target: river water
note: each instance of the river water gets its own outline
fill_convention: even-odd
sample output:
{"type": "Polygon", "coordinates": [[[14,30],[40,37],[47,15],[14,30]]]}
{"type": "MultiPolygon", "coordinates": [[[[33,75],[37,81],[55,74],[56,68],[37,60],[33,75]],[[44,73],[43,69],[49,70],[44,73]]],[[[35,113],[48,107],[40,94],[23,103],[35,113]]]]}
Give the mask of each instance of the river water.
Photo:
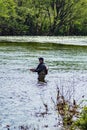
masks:
{"type": "MultiPolygon", "coordinates": [[[[79,103],[83,100],[87,99],[87,37],[0,37],[0,93],[0,130],[7,130],[6,126],[8,125],[10,126],[10,130],[19,130],[19,126],[23,125],[28,126],[34,127],[40,130],[58,130],[59,128],[58,124],[59,120],[58,115],[55,109],[55,106],[51,99],[51,98],[56,102],[57,87],[60,87],[59,88],[61,92],[65,97],[67,99],[71,101],[74,99],[79,103]],[[43,84],[37,82],[37,74],[29,71],[30,68],[34,68],[37,66],[38,62],[38,57],[44,57],[46,65],[48,66],[49,70],[49,72],[46,78],[47,83],[43,84]],[[48,110],[49,110],[47,115],[42,116],[39,114],[45,111],[44,103],[48,105],[48,110]]],[[[32,129],[34,128],[29,128],[32,129]]]]}

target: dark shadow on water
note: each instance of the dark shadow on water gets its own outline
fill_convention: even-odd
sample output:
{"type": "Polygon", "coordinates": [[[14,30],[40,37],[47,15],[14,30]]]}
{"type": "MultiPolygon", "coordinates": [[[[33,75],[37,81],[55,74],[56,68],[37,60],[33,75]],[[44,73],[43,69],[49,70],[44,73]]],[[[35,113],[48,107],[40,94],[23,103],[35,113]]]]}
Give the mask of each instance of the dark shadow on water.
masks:
{"type": "Polygon", "coordinates": [[[28,49],[33,48],[31,49],[44,50],[57,50],[62,48],[62,49],[67,48],[71,49],[69,48],[78,49],[86,49],[87,51],[87,46],[75,45],[69,45],[63,44],[57,43],[59,44],[55,43],[44,43],[30,42],[19,42],[21,43],[13,42],[7,42],[3,41],[5,42],[0,42],[0,46],[15,46],[13,47],[17,46],[20,47],[24,47],[28,49]]]}
{"type": "Polygon", "coordinates": [[[37,82],[37,86],[42,87],[43,87],[47,86],[48,82],[47,80],[44,82],[37,81],[39,82],[37,82]]]}

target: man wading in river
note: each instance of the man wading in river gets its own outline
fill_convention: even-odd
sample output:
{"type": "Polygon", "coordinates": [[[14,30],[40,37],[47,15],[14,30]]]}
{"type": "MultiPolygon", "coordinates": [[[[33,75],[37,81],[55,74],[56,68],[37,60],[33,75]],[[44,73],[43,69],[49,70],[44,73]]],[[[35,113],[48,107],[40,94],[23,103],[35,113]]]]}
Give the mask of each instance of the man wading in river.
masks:
{"type": "Polygon", "coordinates": [[[30,71],[35,72],[39,73],[38,74],[38,81],[43,82],[45,82],[45,77],[48,73],[48,70],[46,66],[45,65],[44,60],[41,56],[41,58],[39,58],[39,64],[36,69],[30,69],[30,71]]]}

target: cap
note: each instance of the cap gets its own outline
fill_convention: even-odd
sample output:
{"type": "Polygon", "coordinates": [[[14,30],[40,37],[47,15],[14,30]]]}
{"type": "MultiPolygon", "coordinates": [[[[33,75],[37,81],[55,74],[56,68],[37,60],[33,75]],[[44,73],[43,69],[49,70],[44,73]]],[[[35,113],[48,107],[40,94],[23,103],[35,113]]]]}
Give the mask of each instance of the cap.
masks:
{"type": "Polygon", "coordinates": [[[38,59],[44,61],[44,58],[41,57],[38,59]]]}

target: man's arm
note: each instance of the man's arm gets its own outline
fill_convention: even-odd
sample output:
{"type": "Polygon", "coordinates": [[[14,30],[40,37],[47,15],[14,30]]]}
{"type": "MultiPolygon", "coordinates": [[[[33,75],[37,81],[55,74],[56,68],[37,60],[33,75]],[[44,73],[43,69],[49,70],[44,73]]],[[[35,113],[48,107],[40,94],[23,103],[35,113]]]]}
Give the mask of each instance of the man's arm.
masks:
{"type": "Polygon", "coordinates": [[[42,71],[43,69],[44,71],[45,65],[38,65],[36,69],[30,69],[30,71],[34,72],[38,72],[38,73],[42,71]]]}
{"type": "Polygon", "coordinates": [[[35,69],[30,69],[30,71],[35,72],[35,69]]]}
{"type": "Polygon", "coordinates": [[[34,71],[39,73],[44,70],[45,66],[46,65],[40,64],[42,65],[37,65],[39,66],[35,69],[36,70],[34,71]]]}
{"type": "Polygon", "coordinates": [[[38,65],[34,72],[39,72],[40,65],[38,65]]]}
{"type": "Polygon", "coordinates": [[[30,69],[30,71],[34,72],[38,72],[39,70],[39,64],[36,69],[30,69]]]}

